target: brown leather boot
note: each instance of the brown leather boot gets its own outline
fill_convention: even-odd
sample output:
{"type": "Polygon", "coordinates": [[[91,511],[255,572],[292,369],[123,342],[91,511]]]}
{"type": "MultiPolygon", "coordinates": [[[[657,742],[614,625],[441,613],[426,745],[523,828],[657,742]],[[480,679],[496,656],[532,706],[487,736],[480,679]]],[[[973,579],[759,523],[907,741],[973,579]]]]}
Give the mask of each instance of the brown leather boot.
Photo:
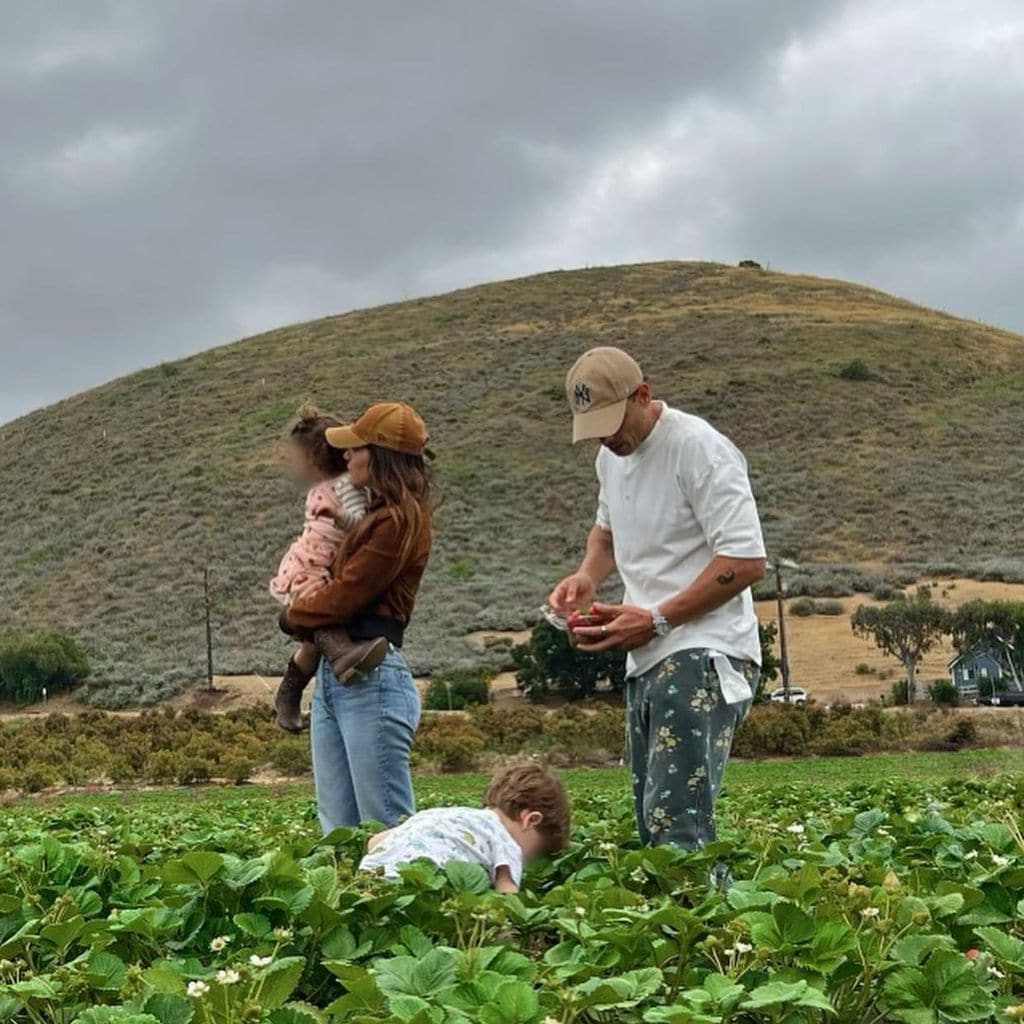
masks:
{"type": "Polygon", "coordinates": [[[276,725],[282,730],[293,733],[300,733],[304,729],[301,711],[301,700],[303,692],[312,677],[313,673],[305,671],[298,666],[294,659],[290,659],[275,697],[276,725]]]}
{"type": "Polygon", "coordinates": [[[314,639],[321,653],[330,661],[335,678],[342,684],[351,684],[362,674],[370,671],[379,666],[386,656],[390,648],[387,638],[381,637],[368,641],[353,641],[344,629],[334,628],[323,628],[315,630],[314,639]]]}

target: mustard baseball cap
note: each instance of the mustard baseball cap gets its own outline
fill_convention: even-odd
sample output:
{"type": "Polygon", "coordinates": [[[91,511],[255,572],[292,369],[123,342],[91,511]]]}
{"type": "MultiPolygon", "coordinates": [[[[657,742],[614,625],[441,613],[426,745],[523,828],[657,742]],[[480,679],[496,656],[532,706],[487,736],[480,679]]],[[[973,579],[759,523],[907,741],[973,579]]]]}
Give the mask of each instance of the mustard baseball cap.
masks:
{"type": "Polygon", "coordinates": [[[639,365],[629,354],[619,348],[603,346],[591,349],[582,355],[569,371],[566,380],[566,393],[573,415],[573,444],[585,440],[610,437],[618,431],[624,419],[628,399],[644,381],[644,375],[639,365]]]}
{"type": "Polygon", "coordinates": [[[329,444],[337,448],[350,448],[375,445],[411,455],[422,456],[432,459],[435,454],[427,447],[429,436],[424,421],[411,406],[397,401],[373,404],[352,424],[327,429],[324,433],[329,444]]]}

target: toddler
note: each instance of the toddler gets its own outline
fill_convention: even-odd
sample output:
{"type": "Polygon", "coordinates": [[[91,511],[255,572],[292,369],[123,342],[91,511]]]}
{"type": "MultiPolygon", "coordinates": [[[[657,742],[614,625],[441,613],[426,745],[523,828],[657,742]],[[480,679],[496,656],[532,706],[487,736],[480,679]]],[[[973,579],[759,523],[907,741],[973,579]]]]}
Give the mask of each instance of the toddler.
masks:
{"type": "Polygon", "coordinates": [[[361,871],[381,870],[386,877],[397,877],[397,866],[424,858],[443,866],[450,862],[478,863],[488,871],[493,887],[501,893],[518,892],[524,863],[544,854],[553,853],[567,846],[571,812],[565,790],[557,778],[537,765],[527,763],[506,768],[496,774],[485,793],[484,808],[442,807],[420,811],[401,824],[370,839],[367,853],[360,864],[361,871]]]}
{"type": "MultiPolygon", "coordinates": [[[[324,433],[341,422],[307,404],[300,409],[286,448],[290,470],[301,481],[311,486],[306,497],[304,530],[288,549],[270,586],[271,594],[286,608],[297,595],[326,584],[341,543],[366,512],[367,492],[352,486],[346,472],[345,451],[329,446],[324,433]]],[[[302,730],[301,696],[317,667],[321,652],[331,661],[339,682],[349,682],[357,674],[377,667],[388,652],[388,641],[382,638],[356,644],[342,628],[317,629],[312,638],[303,641],[289,662],[275,698],[276,724],[289,733],[302,730]]]]}

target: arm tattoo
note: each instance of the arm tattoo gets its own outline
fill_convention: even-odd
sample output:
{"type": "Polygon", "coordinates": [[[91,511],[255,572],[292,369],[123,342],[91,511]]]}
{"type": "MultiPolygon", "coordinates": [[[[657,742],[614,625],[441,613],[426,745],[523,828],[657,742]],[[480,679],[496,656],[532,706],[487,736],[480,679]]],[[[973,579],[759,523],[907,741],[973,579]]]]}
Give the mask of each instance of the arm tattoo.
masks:
{"type": "Polygon", "coordinates": [[[723,586],[727,586],[735,580],[736,574],[732,569],[727,569],[716,577],[718,583],[723,586]]]}

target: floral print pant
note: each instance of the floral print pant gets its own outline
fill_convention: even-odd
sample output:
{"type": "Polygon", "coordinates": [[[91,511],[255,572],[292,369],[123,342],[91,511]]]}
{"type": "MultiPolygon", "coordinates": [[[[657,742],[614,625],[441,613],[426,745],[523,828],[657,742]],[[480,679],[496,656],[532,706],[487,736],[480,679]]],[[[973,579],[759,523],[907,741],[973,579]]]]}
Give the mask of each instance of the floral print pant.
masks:
{"type": "MultiPolygon", "coordinates": [[[[640,840],[646,844],[672,844],[689,849],[698,849],[715,838],[714,808],[735,730],[748,712],[751,702],[725,703],[716,669],[705,648],[674,653],[645,673],[627,680],[627,745],[640,840]]],[[[744,675],[754,692],[760,670],[754,662],[730,658],[732,665],[744,675]]]]}

